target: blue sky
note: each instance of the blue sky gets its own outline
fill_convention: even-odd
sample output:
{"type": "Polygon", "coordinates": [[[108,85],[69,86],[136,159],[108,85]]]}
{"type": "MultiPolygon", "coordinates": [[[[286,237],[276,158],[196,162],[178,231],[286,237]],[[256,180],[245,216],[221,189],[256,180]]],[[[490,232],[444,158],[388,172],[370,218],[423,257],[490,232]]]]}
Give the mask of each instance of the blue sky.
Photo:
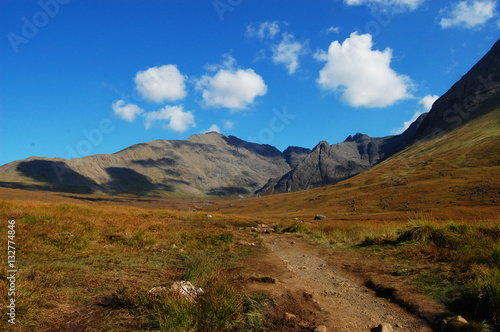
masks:
{"type": "Polygon", "coordinates": [[[271,144],[282,150],[291,145],[313,148],[321,139],[335,144],[358,131],[375,137],[399,133],[415,116],[428,109],[434,100],[445,92],[489,50],[499,36],[500,20],[497,0],[438,1],[422,0],[274,0],[175,0],[39,0],[1,0],[0,5],[0,117],[2,125],[0,135],[0,164],[33,156],[72,158],[101,153],[113,153],[134,144],[159,139],[185,139],[194,134],[215,130],[253,142],[271,144]]]}

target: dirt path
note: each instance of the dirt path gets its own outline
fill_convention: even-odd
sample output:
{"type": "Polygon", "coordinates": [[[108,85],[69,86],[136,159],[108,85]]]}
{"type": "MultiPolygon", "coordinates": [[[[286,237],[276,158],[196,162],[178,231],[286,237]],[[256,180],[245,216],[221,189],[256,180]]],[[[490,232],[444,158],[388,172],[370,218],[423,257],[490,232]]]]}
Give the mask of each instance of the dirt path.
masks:
{"type": "Polygon", "coordinates": [[[283,234],[262,234],[261,238],[269,251],[264,257],[259,257],[250,266],[253,275],[259,277],[265,276],[277,279],[275,283],[255,282],[248,287],[268,292],[274,302],[274,321],[275,329],[279,331],[301,330],[310,331],[321,325],[327,326],[327,331],[370,331],[382,323],[388,323],[397,331],[432,331],[424,320],[410,313],[398,305],[386,299],[377,297],[373,291],[367,288],[348,271],[343,268],[341,260],[337,263],[326,251],[303,242],[300,238],[283,234]]]}

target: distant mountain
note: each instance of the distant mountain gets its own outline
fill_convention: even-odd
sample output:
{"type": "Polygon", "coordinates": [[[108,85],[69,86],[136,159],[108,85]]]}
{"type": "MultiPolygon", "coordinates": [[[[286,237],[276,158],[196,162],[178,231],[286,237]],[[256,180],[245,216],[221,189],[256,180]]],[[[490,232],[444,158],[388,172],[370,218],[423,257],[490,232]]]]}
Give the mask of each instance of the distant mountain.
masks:
{"type": "Polygon", "coordinates": [[[260,194],[271,194],[310,189],[339,182],[369,169],[385,158],[402,149],[414,135],[425,116],[424,114],[403,133],[399,135],[379,138],[373,138],[358,132],[354,137],[350,136],[342,143],[330,145],[325,141],[320,142],[304,160],[299,163],[289,172],[278,178],[270,179],[264,187],[255,193],[260,194]]]}
{"type": "Polygon", "coordinates": [[[146,195],[173,193],[183,195],[251,196],[255,194],[269,194],[303,190],[333,184],[363,172],[398,152],[420,141],[426,141],[458,128],[476,118],[500,107],[500,39],[483,58],[447,92],[435,102],[430,112],[419,117],[405,132],[400,135],[374,138],[359,133],[348,137],[344,142],[330,145],[325,141],[320,142],[313,150],[292,146],[282,152],[271,146],[247,142],[233,136],[225,136],[214,132],[192,136],[186,140],[159,140],[135,145],[111,155],[97,155],[76,159],[46,158],[34,157],[0,166],[0,186],[15,188],[78,192],[128,193],[146,195]]]}
{"type": "Polygon", "coordinates": [[[76,159],[44,158],[34,157],[0,166],[0,185],[6,187],[75,192],[88,192],[151,194],[174,193],[192,195],[250,195],[263,186],[270,178],[279,176],[287,172],[307,155],[310,150],[299,148],[289,148],[285,154],[271,146],[246,142],[233,136],[226,136],[213,132],[207,134],[193,135],[187,140],[168,141],[160,140],[135,145],[114,154],[106,155],[97,155],[76,159]]]}

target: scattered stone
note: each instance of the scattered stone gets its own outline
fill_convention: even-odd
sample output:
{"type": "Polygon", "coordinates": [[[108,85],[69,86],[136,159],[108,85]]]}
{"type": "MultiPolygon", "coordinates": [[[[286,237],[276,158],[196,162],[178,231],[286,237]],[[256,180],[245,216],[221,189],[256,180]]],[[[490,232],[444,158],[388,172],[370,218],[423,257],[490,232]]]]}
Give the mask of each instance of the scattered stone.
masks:
{"type": "Polygon", "coordinates": [[[249,229],[253,232],[260,233],[268,233],[268,234],[274,231],[274,225],[272,228],[271,225],[262,224],[258,224],[257,227],[252,227],[249,229]]]}
{"type": "Polygon", "coordinates": [[[314,219],[315,220],[325,220],[326,218],[326,216],[322,215],[316,215],[314,219]]]}
{"type": "Polygon", "coordinates": [[[196,287],[189,282],[187,281],[181,281],[179,282],[175,282],[170,286],[170,290],[179,294],[191,300],[194,300],[205,293],[204,292],[201,288],[196,287]]]}
{"type": "Polygon", "coordinates": [[[313,294],[309,293],[305,291],[303,293],[304,298],[308,299],[312,299],[313,298],[313,294]]]}
{"type": "Polygon", "coordinates": [[[212,218],[212,215],[208,214],[205,216],[208,218],[212,218]]]}
{"type": "Polygon", "coordinates": [[[327,332],[327,327],[323,325],[321,325],[317,326],[314,330],[314,332],[327,332]]]}
{"type": "Polygon", "coordinates": [[[469,324],[467,320],[461,316],[453,316],[455,317],[446,318],[439,322],[439,331],[447,332],[448,331],[455,331],[460,328],[462,328],[468,325],[469,324]]]}
{"type": "Polygon", "coordinates": [[[382,323],[373,331],[378,332],[394,332],[394,330],[390,324],[388,323],[382,323]]]}
{"type": "Polygon", "coordinates": [[[64,233],[59,233],[60,236],[73,237],[74,235],[70,232],[62,232],[64,233]]]}
{"type": "Polygon", "coordinates": [[[247,242],[240,240],[237,242],[239,245],[248,246],[255,246],[255,243],[251,242],[247,242]]]}
{"type": "Polygon", "coordinates": [[[155,297],[163,293],[167,292],[168,289],[166,287],[162,286],[156,286],[158,287],[154,287],[147,292],[155,297]]]}
{"type": "Polygon", "coordinates": [[[289,242],[293,245],[294,243],[295,245],[295,241],[294,241],[289,242]]]}
{"type": "Polygon", "coordinates": [[[289,320],[295,320],[297,318],[296,315],[290,314],[292,313],[285,312],[284,315],[284,319],[288,321],[289,320]]]}

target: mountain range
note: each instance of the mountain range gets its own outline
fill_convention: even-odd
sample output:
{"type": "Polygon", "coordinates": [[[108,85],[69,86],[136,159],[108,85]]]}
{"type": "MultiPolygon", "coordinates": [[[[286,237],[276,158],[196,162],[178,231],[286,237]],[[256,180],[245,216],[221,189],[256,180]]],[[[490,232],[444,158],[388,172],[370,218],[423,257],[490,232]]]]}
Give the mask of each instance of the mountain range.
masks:
{"type": "Polygon", "coordinates": [[[498,108],[500,104],[500,41],[497,41],[490,51],[446,93],[436,101],[429,112],[420,116],[406,131],[399,135],[375,138],[359,133],[349,137],[343,142],[331,145],[324,140],[311,150],[299,147],[289,147],[282,152],[272,146],[247,142],[233,136],[227,136],[214,132],[194,135],[185,140],[157,140],[147,143],[137,144],[113,154],[104,154],[72,159],[32,157],[0,166],[0,186],[14,188],[85,193],[133,194],[146,195],[193,195],[238,196],[242,197],[304,190],[336,183],[363,172],[400,151],[461,127],[469,121],[498,108]]]}

